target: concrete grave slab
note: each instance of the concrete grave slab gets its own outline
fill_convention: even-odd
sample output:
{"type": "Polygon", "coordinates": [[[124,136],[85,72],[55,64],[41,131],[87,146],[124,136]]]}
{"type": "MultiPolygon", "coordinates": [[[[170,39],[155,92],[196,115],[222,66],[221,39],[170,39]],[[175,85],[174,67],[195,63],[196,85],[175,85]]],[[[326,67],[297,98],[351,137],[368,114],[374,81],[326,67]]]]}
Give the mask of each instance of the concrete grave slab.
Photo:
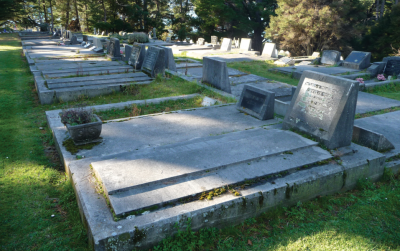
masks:
{"type": "Polygon", "coordinates": [[[361,128],[369,130],[382,135],[391,143],[396,148],[389,151],[382,153],[388,158],[395,156],[400,153],[400,136],[399,131],[400,115],[400,111],[394,111],[396,112],[391,112],[383,114],[355,120],[354,125],[361,128]]]}
{"type": "Polygon", "coordinates": [[[356,114],[363,114],[365,113],[378,111],[394,107],[400,107],[400,101],[395,100],[379,96],[364,92],[359,92],[357,102],[356,114]]]}

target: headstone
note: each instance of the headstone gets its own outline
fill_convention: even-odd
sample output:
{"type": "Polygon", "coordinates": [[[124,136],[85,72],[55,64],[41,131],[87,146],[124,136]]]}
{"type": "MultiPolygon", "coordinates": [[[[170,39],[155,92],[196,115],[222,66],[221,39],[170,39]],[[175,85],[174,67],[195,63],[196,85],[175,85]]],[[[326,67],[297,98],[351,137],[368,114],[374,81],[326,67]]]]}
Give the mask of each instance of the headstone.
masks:
{"type": "Polygon", "coordinates": [[[133,66],[135,69],[140,70],[144,61],[146,53],[146,50],[145,45],[139,45],[135,44],[131,46],[131,53],[129,59],[128,64],[133,66]]]}
{"type": "Polygon", "coordinates": [[[274,43],[265,43],[264,48],[262,54],[262,56],[265,56],[271,58],[278,58],[278,56],[276,48],[276,44],[274,43]]]}
{"type": "Polygon", "coordinates": [[[70,38],[70,43],[71,45],[78,44],[77,37],[73,35],[71,39],[70,38]]]}
{"type": "Polygon", "coordinates": [[[321,62],[323,64],[334,65],[340,60],[341,52],[333,50],[324,50],[322,55],[321,62]]]}
{"type": "Polygon", "coordinates": [[[221,49],[221,51],[231,51],[232,45],[232,40],[228,38],[224,38],[222,42],[221,49]]]}
{"type": "Polygon", "coordinates": [[[400,57],[398,56],[395,56],[391,57],[387,57],[383,58],[382,62],[386,63],[386,66],[384,70],[384,73],[388,75],[395,76],[399,75],[400,73],[400,57]]]}
{"type": "Polygon", "coordinates": [[[242,38],[241,41],[240,46],[240,50],[245,51],[251,51],[251,48],[252,40],[248,38],[242,38]]]}
{"type": "Polygon", "coordinates": [[[199,46],[200,45],[204,45],[205,43],[205,39],[203,38],[199,38],[198,41],[199,46]]]}
{"type": "Polygon", "coordinates": [[[165,53],[164,55],[165,59],[165,68],[172,71],[177,71],[176,64],[173,56],[173,52],[171,48],[166,47],[162,46],[158,46],[163,49],[164,49],[165,53]]]}
{"type": "Polygon", "coordinates": [[[88,36],[86,35],[82,35],[83,40],[84,42],[88,42],[88,36]]]}
{"type": "Polygon", "coordinates": [[[166,39],[166,43],[171,43],[171,37],[167,37],[166,39]]]}
{"type": "Polygon", "coordinates": [[[101,36],[104,36],[105,32],[103,31],[101,34],[101,36]]]}
{"type": "Polygon", "coordinates": [[[107,57],[108,57],[114,60],[116,59],[120,59],[121,58],[120,47],[120,43],[119,39],[115,38],[111,38],[110,40],[109,47],[107,51],[107,57]]]}
{"type": "Polygon", "coordinates": [[[382,74],[384,71],[386,64],[385,62],[374,62],[368,69],[367,67],[367,72],[369,72],[371,76],[371,77],[375,77],[379,74],[382,74]]]}
{"type": "Polygon", "coordinates": [[[284,57],[282,58],[281,58],[278,60],[274,62],[274,64],[279,65],[294,65],[295,63],[296,62],[292,59],[288,57],[284,57]]]}
{"type": "Polygon", "coordinates": [[[126,36],[128,34],[126,32],[122,32],[122,36],[126,36]]]}
{"type": "Polygon", "coordinates": [[[203,63],[202,82],[204,82],[212,85],[218,89],[219,89],[228,93],[231,93],[231,86],[229,80],[228,69],[225,61],[218,60],[213,58],[205,57],[203,57],[203,63]]]}
{"type": "Polygon", "coordinates": [[[238,110],[249,114],[261,120],[266,120],[275,118],[274,116],[275,93],[270,91],[265,90],[249,85],[245,85],[237,105],[238,110]]]}
{"type": "Polygon", "coordinates": [[[152,46],[148,48],[143,64],[141,70],[150,74],[151,77],[155,77],[159,74],[165,75],[165,53],[164,49],[158,47],[152,46]]]}
{"type": "Polygon", "coordinates": [[[96,28],[94,28],[93,33],[95,36],[96,34],[96,28]]]}
{"type": "Polygon", "coordinates": [[[216,36],[211,36],[211,44],[216,45],[217,45],[218,41],[218,37],[216,36]]]}
{"type": "Polygon", "coordinates": [[[371,53],[369,52],[354,51],[350,53],[350,54],[343,63],[343,67],[359,70],[362,70],[367,68],[370,67],[371,53]]]}
{"type": "Polygon", "coordinates": [[[313,52],[312,56],[311,57],[315,58],[320,57],[320,52],[313,52]]]}
{"type": "Polygon", "coordinates": [[[105,42],[106,44],[106,39],[102,38],[94,37],[93,39],[93,43],[95,47],[93,50],[93,51],[98,52],[103,52],[104,48],[103,49],[105,42]]]}
{"type": "Polygon", "coordinates": [[[294,129],[300,131],[309,135],[321,142],[329,149],[334,149],[350,145],[352,139],[354,120],[358,95],[359,81],[352,80],[310,71],[304,71],[283,122],[283,129],[294,129]]]}
{"type": "Polygon", "coordinates": [[[81,45],[81,46],[85,46],[86,44],[86,42],[82,42],[81,45]]]}
{"type": "Polygon", "coordinates": [[[157,40],[156,33],[156,28],[153,28],[153,39],[156,40],[157,40]]]}

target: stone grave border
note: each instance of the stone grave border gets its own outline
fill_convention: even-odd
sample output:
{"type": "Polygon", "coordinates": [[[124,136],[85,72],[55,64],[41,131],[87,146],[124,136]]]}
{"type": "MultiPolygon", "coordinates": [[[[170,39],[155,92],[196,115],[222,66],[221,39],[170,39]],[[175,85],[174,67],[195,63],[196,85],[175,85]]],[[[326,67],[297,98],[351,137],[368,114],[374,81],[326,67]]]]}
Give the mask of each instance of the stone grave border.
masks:
{"type": "MultiPolygon", "coordinates": [[[[168,236],[171,236],[177,232],[176,222],[180,230],[186,229],[190,217],[193,231],[206,227],[222,227],[243,222],[246,218],[253,217],[277,207],[294,205],[300,201],[304,202],[319,196],[329,195],[340,191],[344,191],[354,188],[360,178],[369,178],[374,182],[383,176],[385,166],[395,172],[400,171],[400,165],[399,161],[385,162],[385,155],[355,144],[338,150],[342,152],[352,152],[352,156],[342,155],[343,164],[325,164],[292,173],[274,180],[274,184],[268,182],[249,189],[241,191],[241,196],[226,196],[216,197],[212,200],[204,203],[191,203],[179,205],[171,208],[165,208],[160,212],[147,214],[115,221],[105,199],[96,192],[93,181],[81,177],[92,177],[89,166],[93,158],[76,161],[76,158],[64,149],[61,141],[65,136],[65,130],[58,117],[60,110],[46,111],[48,123],[56,143],[57,149],[62,157],[66,171],[73,184],[77,198],[80,212],[88,232],[89,244],[93,250],[105,250],[112,247],[118,248],[118,250],[130,250],[134,247],[149,248],[168,236]],[[145,238],[136,238],[140,236],[145,238]]],[[[195,109],[217,109],[221,106],[213,106],[195,109]]],[[[265,129],[274,128],[269,126],[261,126],[265,129]]],[[[148,116],[158,116],[156,113],[148,116]]],[[[105,106],[111,107],[113,103],[105,106]]],[[[166,100],[162,98],[158,101],[166,100]]]]}

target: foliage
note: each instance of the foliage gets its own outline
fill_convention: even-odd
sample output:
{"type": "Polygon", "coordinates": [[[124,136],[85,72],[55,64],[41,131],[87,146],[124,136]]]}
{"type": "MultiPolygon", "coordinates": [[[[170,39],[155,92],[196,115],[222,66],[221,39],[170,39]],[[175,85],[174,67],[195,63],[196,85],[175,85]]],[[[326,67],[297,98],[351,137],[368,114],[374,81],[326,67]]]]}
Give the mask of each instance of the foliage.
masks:
{"type": "Polygon", "coordinates": [[[193,21],[198,23],[200,32],[209,35],[223,32],[227,32],[223,36],[232,38],[236,36],[243,37],[251,36],[253,40],[253,49],[260,52],[263,38],[262,35],[265,29],[269,24],[270,16],[274,14],[275,9],[277,6],[275,0],[262,0],[264,1],[254,0],[245,1],[237,0],[232,0],[228,1],[222,0],[194,0],[195,11],[198,17],[198,20],[193,21]]]}
{"type": "Polygon", "coordinates": [[[361,4],[358,0],[343,1],[337,0],[292,0],[288,1],[284,0],[278,0],[279,7],[276,11],[277,15],[271,18],[270,27],[266,29],[266,37],[280,44],[280,49],[289,50],[293,56],[310,55],[315,51],[320,51],[324,49],[336,49],[342,51],[346,50],[349,51],[352,49],[346,48],[354,37],[361,34],[358,26],[366,17],[364,10],[365,6],[361,4]]]}
{"type": "Polygon", "coordinates": [[[82,108],[71,108],[69,109],[65,109],[61,112],[60,116],[61,118],[61,122],[64,124],[68,124],[72,126],[77,125],[89,123],[96,121],[92,110],[90,110],[82,108]]]}
{"type": "Polygon", "coordinates": [[[377,61],[382,60],[382,58],[392,54],[396,54],[399,49],[400,51],[400,3],[392,7],[391,11],[387,11],[385,15],[381,18],[378,21],[362,39],[359,50],[371,52],[372,54],[372,60],[377,61]]]}
{"type": "Polygon", "coordinates": [[[167,37],[168,39],[169,33],[168,32],[164,32],[163,34],[162,32],[161,39],[161,40],[166,41],[167,37]]]}
{"type": "Polygon", "coordinates": [[[128,42],[129,44],[133,44],[134,42],[143,43],[148,43],[149,41],[149,37],[144,33],[132,33],[134,34],[129,34],[128,37],[128,42]]]}

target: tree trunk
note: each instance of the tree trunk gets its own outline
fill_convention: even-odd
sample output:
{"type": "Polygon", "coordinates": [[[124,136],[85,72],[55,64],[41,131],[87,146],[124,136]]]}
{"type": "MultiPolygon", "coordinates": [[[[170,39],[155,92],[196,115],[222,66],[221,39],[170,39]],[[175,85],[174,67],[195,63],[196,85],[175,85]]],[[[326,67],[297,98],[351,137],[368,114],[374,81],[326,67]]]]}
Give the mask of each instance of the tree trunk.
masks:
{"type": "Polygon", "coordinates": [[[87,3],[85,0],[85,20],[87,32],[89,32],[88,25],[88,12],[87,14],[88,10],[87,7],[87,3]]]}
{"type": "Polygon", "coordinates": [[[254,34],[252,46],[255,52],[256,51],[261,51],[262,47],[262,34],[264,30],[262,27],[258,27],[254,29],[254,34]]]}
{"type": "Polygon", "coordinates": [[[385,0],[382,0],[380,13],[380,17],[382,18],[384,13],[385,4],[385,0]]]}
{"type": "Polygon", "coordinates": [[[49,23],[48,22],[47,12],[45,4],[45,0],[43,0],[43,9],[45,21],[45,23],[49,23]]]}
{"type": "Polygon", "coordinates": [[[54,19],[52,6],[52,2],[53,1],[49,0],[51,15],[51,30],[53,33],[54,29],[54,19]]]}
{"type": "Polygon", "coordinates": [[[144,10],[143,17],[143,28],[147,33],[148,31],[147,16],[148,7],[147,2],[147,0],[143,0],[143,12],[144,10]]]}
{"type": "Polygon", "coordinates": [[[379,17],[379,0],[376,0],[376,19],[380,18],[379,17]]]}
{"type": "Polygon", "coordinates": [[[67,0],[66,9],[66,19],[65,30],[68,30],[69,20],[70,4],[70,0],[67,0]]]}
{"type": "Polygon", "coordinates": [[[75,13],[78,29],[78,31],[81,31],[80,21],[79,18],[79,14],[78,9],[77,0],[74,0],[75,13]]]}

